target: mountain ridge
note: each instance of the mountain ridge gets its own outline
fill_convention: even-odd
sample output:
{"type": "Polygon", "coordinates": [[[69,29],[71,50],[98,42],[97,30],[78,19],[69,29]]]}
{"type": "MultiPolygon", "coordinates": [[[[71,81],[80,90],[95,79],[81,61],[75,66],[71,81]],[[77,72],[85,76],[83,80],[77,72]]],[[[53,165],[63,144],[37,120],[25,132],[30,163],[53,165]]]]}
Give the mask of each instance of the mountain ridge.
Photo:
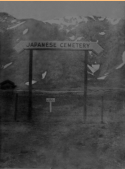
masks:
{"type": "MultiPolygon", "coordinates": [[[[124,63],[122,59],[123,52],[125,51],[125,33],[124,28],[125,24],[125,20],[121,19],[112,19],[104,17],[92,16],[77,16],[65,17],[49,21],[38,21],[34,19],[24,19],[20,20],[13,17],[8,14],[4,14],[0,13],[0,18],[4,18],[0,20],[0,30],[1,40],[2,52],[0,71],[0,80],[2,81],[8,78],[16,83],[18,87],[24,89],[28,87],[24,84],[28,81],[28,52],[24,51],[25,52],[18,53],[14,50],[14,46],[18,43],[23,40],[43,40],[70,41],[74,41],[78,42],[83,41],[95,42],[102,46],[104,50],[99,56],[95,55],[93,52],[89,52],[88,63],[88,84],[95,85],[100,85],[100,80],[102,80],[102,86],[105,80],[109,78],[112,79],[111,70],[117,71],[117,67],[123,63],[124,68],[124,63]],[[110,73],[103,79],[98,79],[104,76],[108,72],[110,73]],[[18,66],[22,64],[22,68],[18,66]],[[94,65],[99,68],[94,68],[94,65]]],[[[84,77],[84,57],[82,53],[78,52],[70,52],[62,51],[64,52],[50,51],[34,51],[34,67],[33,65],[34,73],[33,77],[37,82],[33,85],[35,89],[44,88],[51,88],[55,89],[60,88],[65,85],[67,89],[69,89],[75,86],[76,88],[80,86],[83,87],[84,77]],[[42,80],[41,75],[44,71],[47,71],[46,79],[42,80]],[[37,57],[41,55],[42,58],[37,57]]]]}

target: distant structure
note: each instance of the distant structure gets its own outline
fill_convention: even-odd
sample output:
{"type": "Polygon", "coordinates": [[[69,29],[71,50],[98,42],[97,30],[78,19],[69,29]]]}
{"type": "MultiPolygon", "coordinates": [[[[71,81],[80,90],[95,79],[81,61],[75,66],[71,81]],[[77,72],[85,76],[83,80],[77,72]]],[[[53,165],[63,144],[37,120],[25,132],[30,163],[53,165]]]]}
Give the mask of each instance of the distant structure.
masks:
{"type": "Polygon", "coordinates": [[[6,80],[0,83],[0,89],[3,90],[12,90],[16,88],[16,87],[15,83],[9,80],[6,80]]]}

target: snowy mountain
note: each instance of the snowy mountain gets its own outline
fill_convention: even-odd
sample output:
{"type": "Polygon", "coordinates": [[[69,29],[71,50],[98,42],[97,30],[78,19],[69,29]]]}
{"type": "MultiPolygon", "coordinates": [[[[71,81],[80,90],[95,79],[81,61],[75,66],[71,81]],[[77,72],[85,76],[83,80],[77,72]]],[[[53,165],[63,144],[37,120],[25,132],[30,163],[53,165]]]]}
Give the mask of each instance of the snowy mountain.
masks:
{"type": "MultiPolygon", "coordinates": [[[[39,21],[32,19],[27,19],[19,20],[13,17],[6,13],[0,13],[0,29],[1,51],[0,64],[0,82],[8,79],[12,81],[17,85],[19,89],[27,89],[28,85],[28,60],[29,58],[28,51],[18,52],[15,50],[15,46],[22,40],[38,40],[42,41],[47,40],[47,41],[51,40],[62,41],[74,41],[78,42],[83,41],[95,42],[99,44],[104,49],[101,54],[97,55],[91,51],[89,51],[88,62],[87,69],[88,67],[88,81],[90,86],[103,84],[108,84],[107,87],[111,84],[111,86],[121,87],[124,82],[123,75],[124,75],[125,59],[124,57],[125,53],[125,30],[124,32],[125,24],[125,20],[119,18],[117,19],[108,18],[93,16],[67,16],[60,18],[56,18],[51,20],[43,21],[39,21]],[[120,81],[120,83],[115,83],[115,81],[120,81]],[[116,72],[120,72],[120,74],[116,72]]],[[[84,52],[79,51],[75,52],[71,51],[34,51],[33,66],[33,85],[35,89],[61,89],[65,88],[66,89],[77,88],[81,87],[83,90],[84,78],[84,52]]]]}

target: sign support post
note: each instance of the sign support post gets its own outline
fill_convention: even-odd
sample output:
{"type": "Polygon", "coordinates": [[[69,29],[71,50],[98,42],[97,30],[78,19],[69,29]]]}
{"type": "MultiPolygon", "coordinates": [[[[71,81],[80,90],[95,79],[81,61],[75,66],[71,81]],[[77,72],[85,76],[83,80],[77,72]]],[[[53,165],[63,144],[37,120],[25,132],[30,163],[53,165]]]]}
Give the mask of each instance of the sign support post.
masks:
{"type": "Polygon", "coordinates": [[[15,109],[14,116],[14,120],[17,121],[17,115],[18,103],[18,93],[16,93],[15,98],[15,109]]]}
{"type": "Polygon", "coordinates": [[[101,117],[101,124],[105,123],[103,121],[103,109],[105,108],[103,106],[104,102],[103,104],[104,98],[102,95],[102,104],[101,117]]]}
{"type": "Polygon", "coordinates": [[[28,119],[31,120],[32,118],[32,65],[33,55],[33,51],[31,48],[29,51],[30,55],[29,56],[29,101],[28,114],[28,119]]]}
{"type": "Polygon", "coordinates": [[[50,114],[52,111],[52,102],[50,102],[50,114]]]}
{"type": "Polygon", "coordinates": [[[84,123],[86,123],[87,111],[87,62],[88,58],[87,60],[88,56],[88,51],[85,51],[85,55],[84,64],[84,123]]]}

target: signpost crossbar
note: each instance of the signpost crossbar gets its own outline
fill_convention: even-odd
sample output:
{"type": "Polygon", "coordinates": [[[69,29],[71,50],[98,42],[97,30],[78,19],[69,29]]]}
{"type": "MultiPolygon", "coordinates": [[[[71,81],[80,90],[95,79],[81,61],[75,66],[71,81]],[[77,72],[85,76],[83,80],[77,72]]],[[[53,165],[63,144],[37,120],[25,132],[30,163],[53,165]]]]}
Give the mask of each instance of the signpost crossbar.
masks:
{"type": "Polygon", "coordinates": [[[15,46],[15,50],[18,52],[22,51],[21,50],[27,49],[31,50],[29,49],[40,50],[74,50],[72,51],[77,50],[91,50],[97,53],[99,53],[103,50],[102,47],[95,42],[90,42],[82,41],[78,42],[72,41],[21,41],[20,43],[15,46]]]}

